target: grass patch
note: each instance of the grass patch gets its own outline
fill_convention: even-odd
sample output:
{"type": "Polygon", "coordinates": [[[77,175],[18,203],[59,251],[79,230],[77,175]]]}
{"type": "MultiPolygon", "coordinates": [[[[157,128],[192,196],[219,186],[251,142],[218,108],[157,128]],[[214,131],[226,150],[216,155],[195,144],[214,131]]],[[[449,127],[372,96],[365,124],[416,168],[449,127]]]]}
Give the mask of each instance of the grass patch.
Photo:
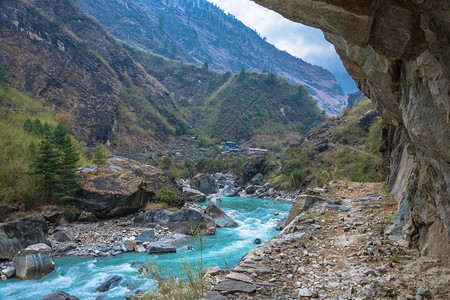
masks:
{"type": "Polygon", "coordinates": [[[161,209],[165,209],[170,211],[177,212],[179,211],[179,209],[175,207],[169,206],[169,204],[165,202],[150,202],[146,204],[145,209],[150,210],[161,209]]]}

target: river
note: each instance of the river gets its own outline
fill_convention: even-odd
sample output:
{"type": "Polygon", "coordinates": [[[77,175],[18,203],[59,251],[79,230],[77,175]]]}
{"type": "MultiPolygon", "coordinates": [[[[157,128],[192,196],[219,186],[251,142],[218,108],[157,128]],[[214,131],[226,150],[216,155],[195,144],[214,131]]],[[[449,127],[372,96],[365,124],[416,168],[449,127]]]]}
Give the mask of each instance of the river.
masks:
{"type": "Polygon", "coordinates": [[[55,270],[42,279],[35,281],[21,281],[15,278],[0,283],[0,299],[11,300],[25,299],[30,300],[39,299],[55,291],[64,291],[84,300],[95,299],[99,296],[104,295],[106,299],[124,299],[125,296],[134,294],[137,289],[151,289],[153,285],[152,281],[140,276],[134,263],[144,263],[154,261],[171,274],[177,274],[180,261],[186,261],[195,266],[199,265],[201,256],[204,267],[217,266],[224,268],[233,268],[248,251],[258,246],[253,241],[258,237],[263,243],[279,233],[275,229],[276,220],[287,216],[292,204],[263,199],[251,198],[229,197],[216,204],[240,225],[236,228],[218,228],[215,235],[189,239],[177,244],[177,253],[153,255],[142,253],[131,252],[105,258],[67,257],[54,258],[55,270]],[[96,288],[113,275],[121,275],[123,279],[119,285],[104,293],[97,292],[96,288]],[[194,249],[188,251],[188,245],[192,245],[194,249]]]}

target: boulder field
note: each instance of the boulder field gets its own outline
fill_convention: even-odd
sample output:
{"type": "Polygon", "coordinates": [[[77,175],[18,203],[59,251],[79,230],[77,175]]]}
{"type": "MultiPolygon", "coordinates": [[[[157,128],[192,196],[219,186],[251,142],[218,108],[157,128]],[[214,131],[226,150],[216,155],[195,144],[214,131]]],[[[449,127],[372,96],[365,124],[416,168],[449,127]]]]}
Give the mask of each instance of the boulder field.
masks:
{"type": "Polygon", "coordinates": [[[321,29],[326,39],[333,44],[344,65],[362,92],[376,103],[378,112],[391,128],[385,131],[385,137],[390,143],[389,155],[391,160],[390,189],[401,206],[410,207],[403,216],[408,220],[397,232],[401,232],[403,243],[407,245],[415,234],[419,233],[421,253],[437,257],[445,257],[444,263],[450,267],[450,155],[450,112],[449,89],[450,61],[450,20],[448,16],[450,9],[450,2],[438,0],[415,0],[411,1],[393,0],[372,1],[344,0],[325,1],[321,0],[253,0],[257,3],[279,13],[290,20],[321,29]]]}

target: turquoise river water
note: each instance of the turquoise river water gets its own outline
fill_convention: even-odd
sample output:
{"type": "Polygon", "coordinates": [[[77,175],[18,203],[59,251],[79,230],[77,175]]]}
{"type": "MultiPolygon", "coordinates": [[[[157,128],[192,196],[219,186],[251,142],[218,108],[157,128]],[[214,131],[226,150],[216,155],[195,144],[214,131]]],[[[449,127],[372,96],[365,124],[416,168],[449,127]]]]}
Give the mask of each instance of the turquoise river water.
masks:
{"type": "MultiPolygon", "coordinates": [[[[138,272],[136,267],[132,266],[133,262],[147,263],[154,260],[164,269],[172,274],[177,274],[180,260],[187,261],[194,265],[198,265],[200,253],[200,242],[197,238],[177,243],[177,253],[159,255],[131,252],[112,257],[99,258],[67,257],[54,258],[55,270],[41,280],[33,281],[21,281],[15,278],[0,283],[0,300],[39,299],[55,291],[64,291],[84,300],[95,299],[103,294],[104,299],[123,299],[128,295],[132,295],[138,289],[151,289],[153,285],[152,281],[141,276],[138,272]],[[117,274],[124,278],[119,285],[104,293],[97,292],[96,288],[112,276],[117,274]],[[194,250],[188,251],[187,245],[194,245],[194,250]]],[[[236,265],[247,252],[257,246],[253,242],[255,238],[260,238],[263,243],[279,233],[275,230],[276,221],[280,218],[287,216],[291,207],[290,203],[280,202],[263,199],[230,197],[216,204],[240,225],[236,228],[218,228],[215,235],[203,237],[201,253],[204,267],[217,266],[224,268],[230,268],[236,265]],[[280,215],[274,216],[275,212],[280,215]]]]}

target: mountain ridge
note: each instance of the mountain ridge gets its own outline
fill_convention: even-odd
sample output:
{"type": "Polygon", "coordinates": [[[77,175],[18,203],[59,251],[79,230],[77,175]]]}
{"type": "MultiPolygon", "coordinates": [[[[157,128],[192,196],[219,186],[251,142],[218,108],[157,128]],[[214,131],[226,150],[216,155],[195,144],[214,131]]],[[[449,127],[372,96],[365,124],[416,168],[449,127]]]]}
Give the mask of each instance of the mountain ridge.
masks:
{"type": "MultiPolygon", "coordinates": [[[[292,83],[303,85],[318,103],[321,108],[326,110],[330,115],[335,115],[345,108],[347,98],[334,77],[329,71],[321,67],[312,65],[285,52],[268,43],[254,31],[247,27],[233,16],[224,12],[213,4],[203,0],[163,1],[130,0],[122,1],[108,1],[107,7],[112,6],[118,10],[125,11],[127,6],[138,7],[152,19],[154,23],[158,23],[158,30],[165,32],[187,51],[194,61],[183,60],[201,65],[207,63],[209,68],[224,72],[229,71],[235,73],[240,71],[242,67],[248,70],[259,72],[267,70],[287,79],[292,83]]],[[[108,18],[105,14],[110,10],[99,10],[97,1],[91,0],[76,0],[86,12],[98,19],[106,26],[113,20],[122,26],[108,27],[113,35],[119,38],[123,37],[123,28],[131,21],[124,17],[118,20],[111,14],[108,18]]],[[[132,42],[128,37],[124,40],[143,49],[152,51],[156,46],[140,36],[135,35],[132,42]]]]}

